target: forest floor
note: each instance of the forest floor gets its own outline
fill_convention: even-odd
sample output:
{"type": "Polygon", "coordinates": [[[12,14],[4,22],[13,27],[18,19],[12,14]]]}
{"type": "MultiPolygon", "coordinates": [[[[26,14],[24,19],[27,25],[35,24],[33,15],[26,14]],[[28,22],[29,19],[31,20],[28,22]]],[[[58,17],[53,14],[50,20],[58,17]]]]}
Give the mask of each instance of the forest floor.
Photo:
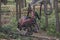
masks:
{"type": "MultiPolygon", "coordinates": [[[[33,37],[38,38],[42,38],[46,40],[48,37],[48,39],[52,39],[59,40],[58,38],[52,36],[48,36],[46,32],[44,31],[42,31],[38,33],[32,33],[34,34],[30,36],[33,37]]],[[[16,40],[14,39],[0,39],[1,40],[16,40]]],[[[11,8],[12,11],[17,11],[15,10],[11,8]]],[[[36,40],[35,38],[34,40],[36,40]]],[[[10,9],[10,6],[9,7],[10,9]]]]}
{"type": "MultiPolygon", "coordinates": [[[[53,37],[52,36],[48,36],[44,32],[43,33],[35,33],[32,35],[30,37],[33,38],[33,40],[60,40],[59,38],[53,37]]],[[[11,39],[10,37],[9,39],[0,39],[0,40],[17,40],[17,39],[11,39]]],[[[27,37],[25,37],[26,39],[27,37]]],[[[18,40],[20,40],[19,38],[18,40]]],[[[29,37],[29,36],[28,36],[29,37]]],[[[24,37],[23,38],[24,38],[24,37]]]]}
{"type": "MultiPolygon", "coordinates": [[[[45,31],[41,31],[41,32],[31,34],[33,35],[25,36],[26,37],[30,37],[34,39],[32,40],[39,40],[37,39],[46,40],[60,40],[60,39],[51,35],[51,37],[49,34],[49,37],[45,31]]],[[[23,36],[24,38],[24,35],[23,36]]]]}

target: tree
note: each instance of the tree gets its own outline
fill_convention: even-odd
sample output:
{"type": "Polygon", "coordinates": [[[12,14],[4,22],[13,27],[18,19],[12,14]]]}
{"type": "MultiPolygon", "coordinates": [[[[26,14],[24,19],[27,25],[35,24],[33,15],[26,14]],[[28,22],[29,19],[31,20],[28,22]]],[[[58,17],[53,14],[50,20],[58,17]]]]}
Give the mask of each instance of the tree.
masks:
{"type": "Polygon", "coordinates": [[[56,23],[56,32],[60,32],[59,22],[59,18],[58,7],[58,0],[54,0],[55,11],[56,23]]]}
{"type": "Polygon", "coordinates": [[[18,15],[18,2],[19,1],[15,0],[16,4],[16,16],[17,22],[19,18],[18,15]]]}
{"type": "Polygon", "coordinates": [[[21,0],[21,8],[27,7],[26,6],[26,0],[21,0]]]}
{"type": "Polygon", "coordinates": [[[24,8],[24,0],[21,0],[21,8],[24,8]]]}
{"type": "Polygon", "coordinates": [[[45,25],[46,29],[48,26],[48,15],[46,15],[47,13],[47,0],[44,0],[44,7],[45,19],[45,23],[46,27],[45,25]]]}
{"type": "Polygon", "coordinates": [[[1,23],[1,0],[0,1],[0,28],[2,26],[1,23]]]}
{"type": "Polygon", "coordinates": [[[26,1],[27,0],[23,1],[25,2],[25,8],[27,6],[26,1]]]}
{"type": "Polygon", "coordinates": [[[53,7],[55,10],[55,0],[53,0],[53,7]]]}
{"type": "Polygon", "coordinates": [[[18,4],[19,2],[19,18],[21,18],[21,5],[22,7],[21,3],[22,5],[21,1],[23,0],[19,0],[18,4]]]}
{"type": "Polygon", "coordinates": [[[7,4],[7,0],[1,0],[2,4],[3,2],[5,6],[7,4]]]}

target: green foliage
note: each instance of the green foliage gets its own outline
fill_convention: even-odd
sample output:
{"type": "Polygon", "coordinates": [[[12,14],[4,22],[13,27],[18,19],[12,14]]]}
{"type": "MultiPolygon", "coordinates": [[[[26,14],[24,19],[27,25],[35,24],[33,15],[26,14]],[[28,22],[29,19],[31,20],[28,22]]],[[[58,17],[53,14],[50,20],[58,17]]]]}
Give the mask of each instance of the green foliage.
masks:
{"type": "Polygon", "coordinates": [[[60,0],[57,1],[60,3],[60,0]]]}
{"type": "MultiPolygon", "coordinates": [[[[11,17],[10,24],[4,25],[2,26],[4,27],[0,27],[0,38],[10,38],[8,37],[15,38],[19,38],[21,36],[17,35],[19,34],[15,32],[17,32],[17,26],[16,15],[15,17],[11,17]],[[10,37],[10,35],[11,35],[11,36],[10,37]]],[[[53,12],[50,16],[47,17],[49,18],[48,21],[49,22],[48,27],[46,27],[45,22],[44,10],[42,10],[42,14],[41,23],[41,29],[45,31],[47,28],[47,34],[50,35],[54,35],[52,36],[58,35],[59,37],[60,33],[56,33],[56,24],[55,26],[56,22],[55,17],[53,12]]],[[[8,11],[6,10],[10,11],[7,7],[6,8],[2,8],[2,10],[8,11]]],[[[27,7],[22,9],[23,11],[27,11],[27,7]]],[[[36,10],[40,16],[39,12],[39,8],[37,9],[36,10]]],[[[8,4],[12,3],[11,2],[11,0],[9,0],[9,3],[8,4]]],[[[32,0],[27,0],[27,2],[30,2],[32,0]]],[[[39,22],[38,20],[37,22],[39,22]]],[[[24,38],[23,40],[25,40],[24,38]]]]}
{"type": "Polygon", "coordinates": [[[52,14],[48,16],[48,27],[46,27],[45,22],[45,17],[43,13],[42,11],[42,13],[41,24],[41,29],[48,32],[46,33],[49,35],[56,36],[56,27],[55,23],[56,25],[56,20],[53,12],[52,14]]]}
{"type": "Polygon", "coordinates": [[[13,4],[14,5],[15,4],[15,0],[8,0],[8,3],[6,4],[11,5],[13,4]]]}
{"type": "Polygon", "coordinates": [[[55,26],[56,21],[55,18],[51,17],[53,18],[49,18],[49,21],[47,22],[49,22],[47,30],[47,33],[50,35],[56,35],[56,24],[55,26]]]}
{"type": "Polygon", "coordinates": [[[56,32],[56,37],[59,37],[60,39],[60,33],[58,32],[56,32]]]}
{"type": "Polygon", "coordinates": [[[0,37],[0,39],[2,34],[3,36],[1,37],[5,38],[7,35],[8,37],[7,38],[10,37],[11,34],[12,38],[17,38],[18,36],[19,35],[14,32],[17,32],[17,22],[15,17],[12,17],[11,20],[10,24],[4,25],[4,26],[0,28],[0,33],[1,31],[0,35],[1,33],[0,37]]]}
{"type": "Polygon", "coordinates": [[[5,38],[6,35],[4,33],[0,33],[0,38],[5,38]]]}
{"type": "Polygon", "coordinates": [[[45,31],[46,30],[45,21],[45,17],[42,17],[41,20],[41,29],[45,31]]]}
{"type": "Polygon", "coordinates": [[[28,3],[29,3],[33,0],[26,0],[27,2],[28,3]]]}

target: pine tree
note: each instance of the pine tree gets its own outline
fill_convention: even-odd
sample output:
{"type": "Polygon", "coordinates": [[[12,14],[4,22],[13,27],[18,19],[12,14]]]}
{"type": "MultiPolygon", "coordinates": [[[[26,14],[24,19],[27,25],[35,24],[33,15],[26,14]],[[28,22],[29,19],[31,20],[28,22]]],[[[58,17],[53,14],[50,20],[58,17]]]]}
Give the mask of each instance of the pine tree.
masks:
{"type": "Polygon", "coordinates": [[[59,18],[58,7],[58,0],[54,0],[55,9],[55,13],[56,21],[56,32],[60,32],[59,29],[60,31],[59,22],[59,18]]]}
{"type": "Polygon", "coordinates": [[[0,1],[0,28],[2,26],[1,23],[1,0],[0,1]]]}

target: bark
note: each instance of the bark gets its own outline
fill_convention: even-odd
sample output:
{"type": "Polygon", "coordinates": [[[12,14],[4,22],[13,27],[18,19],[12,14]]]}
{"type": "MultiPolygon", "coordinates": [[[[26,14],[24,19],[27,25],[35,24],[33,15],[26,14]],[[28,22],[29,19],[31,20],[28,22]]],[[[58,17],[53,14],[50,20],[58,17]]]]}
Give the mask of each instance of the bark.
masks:
{"type": "Polygon", "coordinates": [[[56,32],[60,32],[59,29],[60,31],[59,22],[59,18],[58,7],[58,0],[54,0],[55,2],[54,1],[55,7],[55,11],[56,23],[56,32]]]}
{"type": "Polygon", "coordinates": [[[26,0],[25,1],[25,8],[27,5],[26,0]]]}
{"type": "Polygon", "coordinates": [[[24,0],[21,0],[21,8],[24,8],[24,0]]]}
{"type": "Polygon", "coordinates": [[[21,3],[22,5],[21,1],[22,0],[19,0],[19,18],[21,18],[21,3]]]}
{"type": "Polygon", "coordinates": [[[35,5],[33,5],[33,10],[35,13],[35,5]]]}
{"type": "Polygon", "coordinates": [[[53,7],[55,10],[55,0],[53,0],[53,7]]]}
{"type": "Polygon", "coordinates": [[[1,0],[1,1],[5,6],[7,4],[7,0],[1,0]]]}
{"type": "Polygon", "coordinates": [[[17,22],[19,18],[18,15],[18,1],[16,1],[16,16],[17,22]]]}
{"type": "Polygon", "coordinates": [[[42,15],[42,13],[41,15],[42,7],[42,1],[40,4],[40,20],[42,15]]]}
{"type": "Polygon", "coordinates": [[[46,29],[48,26],[48,15],[46,15],[47,13],[47,0],[44,0],[44,7],[45,19],[45,23],[46,29]]]}
{"type": "Polygon", "coordinates": [[[1,0],[0,1],[0,27],[2,27],[1,20],[1,0]]]}

